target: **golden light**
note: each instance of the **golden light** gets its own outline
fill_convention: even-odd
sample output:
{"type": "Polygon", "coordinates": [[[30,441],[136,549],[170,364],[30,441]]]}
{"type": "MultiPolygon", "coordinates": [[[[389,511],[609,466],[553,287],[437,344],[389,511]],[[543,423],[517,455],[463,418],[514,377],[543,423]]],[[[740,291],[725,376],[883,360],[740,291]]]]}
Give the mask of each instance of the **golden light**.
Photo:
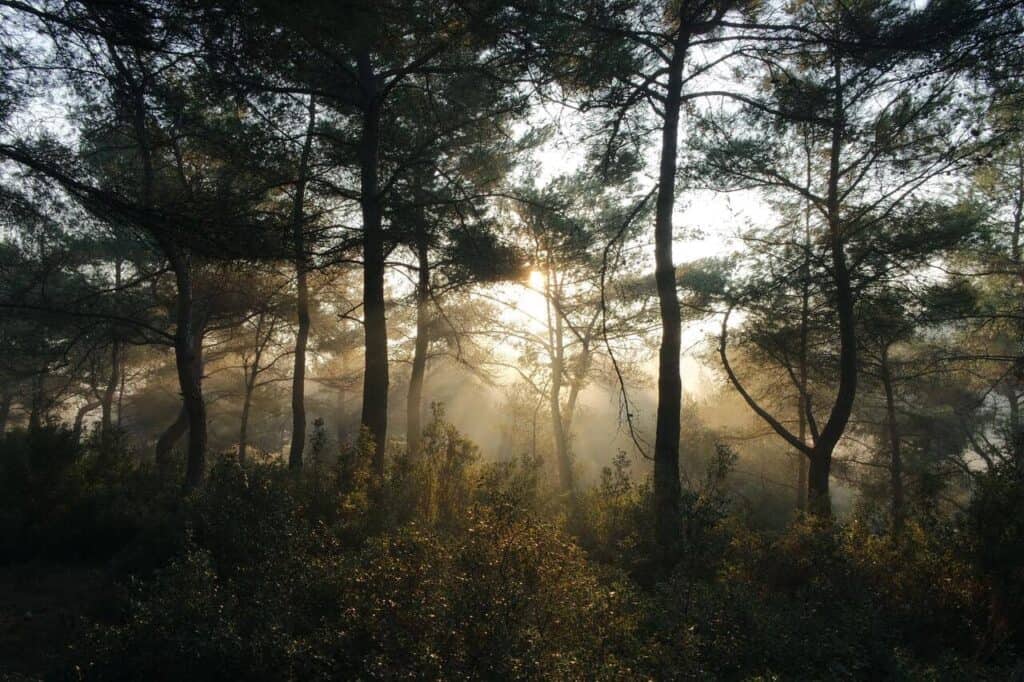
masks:
{"type": "Polygon", "coordinates": [[[529,274],[529,286],[534,289],[541,291],[544,289],[545,279],[544,273],[538,270],[531,270],[529,274]]]}

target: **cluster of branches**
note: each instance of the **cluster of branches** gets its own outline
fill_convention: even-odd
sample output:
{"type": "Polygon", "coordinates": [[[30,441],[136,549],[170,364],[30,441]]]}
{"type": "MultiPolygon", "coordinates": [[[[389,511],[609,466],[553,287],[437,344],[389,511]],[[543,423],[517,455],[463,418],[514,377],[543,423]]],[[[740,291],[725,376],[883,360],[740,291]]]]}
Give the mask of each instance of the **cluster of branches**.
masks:
{"type": "Polygon", "coordinates": [[[385,472],[392,370],[397,356],[408,358],[405,447],[418,452],[428,362],[443,356],[476,370],[491,364],[496,341],[520,351],[512,367],[549,410],[561,489],[573,500],[572,429],[580,393],[595,379],[617,387],[624,420],[637,447],[652,459],[657,543],[671,557],[680,542],[683,316],[722,315],[717,351],[725,377],[757,417],[799,455],[807,507],[827,515],[833,452],[867,433],[887,459],[895,523],[904,517],[905,454],[940,453],[964,472],[1010,460],[1024,470],[1024,434],[1018,414],[1024,367],[1021,345],[1021,166],[1019,6],[984,0],[941,0],[916,8],[888,0],[782,3],[564,0],[396,1],[291,4],[275,0],[94,2],[0,0],[0,130],[2,250],[3,423],[16,404],[34,429],[63,405],[74,405],[79,430],[88,412],[102,407],[101,437],[115,438],[123,397],[158,377],[160,348],[172,348],[179,404],[154,445],[161,462],[187,432],[186,489],[202,484],[210,444],[209,404],[232,391],[241,397],[237,450],[246,457],[254,399],[290,383],[289,466],[302,468],[307,440],[307,369],[317,367],[313,381],[359,399],[359,416],[348,426],[364,440],[378,478],[385,472]],[[677,195],[685,189],[761,193],[768,221],[744,235],[747,247],[737,261],[676,270],[677,195]],[[573,134],[586,151],[586,171],[541,186],[523,179],[523,159],[544,136],[524,132],[551,103],[571,113],[573,134]],[[647,336],[659,337],[653,448],[648,448],[627,385],[630,352],[647,336]],[[534,319],[496,328],[497,313],[484,302],[497,282],[529,282],[544,304],[534,319]],[[946,408],[958,422],[941,441],[925,438],[946,408]],[[781,381],[753,387],[743,372],[755,365],[781,381]],[[954,376],[960,389],[944,403],[930,387],[954,376]],[[230,368],[242,388],[219,386],[213,377],[230,368]],[[392,330],[411,330],[405,348],[392,330]]]}

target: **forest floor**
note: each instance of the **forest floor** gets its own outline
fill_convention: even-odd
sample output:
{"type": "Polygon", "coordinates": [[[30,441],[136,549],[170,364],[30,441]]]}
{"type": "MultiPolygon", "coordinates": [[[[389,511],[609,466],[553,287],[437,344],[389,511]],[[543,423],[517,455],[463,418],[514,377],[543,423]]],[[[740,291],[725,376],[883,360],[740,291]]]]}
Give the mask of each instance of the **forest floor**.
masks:
{"type": "Polygon", "coordinates": [[[0,567],[0,680],[45,679],[51,674],[68,671],[74,653],[71,647],[84,635],[90,621],[89,615],[96,615],[103,611],[103,594],[110,581],[102,566],[90,566],[33,562],[0,567]]]}

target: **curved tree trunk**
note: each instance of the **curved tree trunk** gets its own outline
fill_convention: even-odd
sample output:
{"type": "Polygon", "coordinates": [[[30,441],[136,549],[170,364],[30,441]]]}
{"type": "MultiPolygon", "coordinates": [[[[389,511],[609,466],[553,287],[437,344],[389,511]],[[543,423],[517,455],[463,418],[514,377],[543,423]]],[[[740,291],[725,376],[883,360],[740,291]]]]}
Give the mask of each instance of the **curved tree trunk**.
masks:
{"type": "Polygon", "coordinates": [[[171,259],[178,289],[178,298],[176,310],[175,356],[180,389],[182,394],[184,409],[188,417],[188,445],[184,486],[186,490],[196,489],[205,476],[207,440],[206,408],[202,388],[203,369],[202,356],[202,330],[195,320],[190,259],[179,254],[171,259]]]}
{"type": "Polygon", "coordinates": [[[157,467],[162,470],[168,467],[170,463],[170,456],[175,446],[188,429],[188,414],[182,405],[176,418],[164,431],[158,439],[155,448],[155,459],[157,467]]]}
{"type": "MultiPolygon", "coordinates": [[[[182,396],[183,410],[188,420],[188,451],[184,489],[191,490],[198,486],[204,477],[207,440],[206,409],[202,391],[202,331],[196,323],[194,306],[191,257],[164,232],[162,227],[147,225],[168,261],[175,278],[176,290],[174,349],[177,375],[182,396]]],[[[153,208],[155,177],[152,155],[153,151],[147,125],[147,106],[142,83],[133,88],[133,123],[142,164],[140,194],[142,209],[147,212],[153,208]]],[[[128,83],[134,83],[132,76],[127,74],[128,83]]]]}
{"type": "Polygon", "coordinates": [[[365,51],[358,54],[359,80],[365,98],[362,135],[359,145],[360,175],[360,201],[363,223],[363,296],[365,359],[361,424],[368,434],[372,451],[373,471],[379,482],[384,474],[387,429],[387,412],[389,381],[386,314],[384,292],[385,254],[380,191],[378,177],[379,129],[379,105],[377,95],[377,79],[372,70],[369,54],[365,51]]]}
{"type": "Polygon", "coordinates": [[[688,46],[688,36],[682,32],[676,42],[669,67],[668,87],[664,102],[664,116],[656,209],[655,237],[656,283],[662,328],[658,373],[658,399],[654,461],[654,498],[657,542],[664,552],[674,546],[679,538],[680,483],[679,474],[680,430],[682,391],[680,368],[681,338],[681,314],[676,285],[676,275],[672,253],[679,115],[681,106],[682,74],[685,54],[688,46]]]}
{"type": "Polygon", "coordinates": [[[84,419],[88,413],[101,406],[101,403],[97,401],[88,402],[79,407],[76,413],[72,430],[73,438],[75,442],[80,442],[84,427],[84,419]]]}

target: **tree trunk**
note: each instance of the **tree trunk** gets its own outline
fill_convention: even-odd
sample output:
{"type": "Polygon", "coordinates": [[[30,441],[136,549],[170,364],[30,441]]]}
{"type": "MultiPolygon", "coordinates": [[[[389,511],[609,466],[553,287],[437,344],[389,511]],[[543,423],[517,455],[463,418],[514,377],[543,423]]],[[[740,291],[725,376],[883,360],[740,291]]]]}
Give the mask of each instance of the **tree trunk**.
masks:
{"type": "MultiPolygon", "coordinates": [[[[203,457],[197,461],[193,448],[195,441],[192,436],[193,414],[190,410],[188,401],[184,399],[184,390],[182,405],[176,420],[160,435],[155,448],[155,459],[159,469],[166,468],[170,463],[170,455],[177,443],[187,431],[189,435],[185,487],[190,490],[200,483],[205,472],[205,441],[206,437],[205,406],[202,399],[201,386],[201,378],[203,369],[202,348],[203,326],[197,324],[195,333],[192,338],[192,347],[189,355],[195,359],[185,368],[198,373],[200,380],[197,386],[202,409],[201,420],[197,422],[202,433],[203,457]],[[198,466],[199,477],[190,479],[190,475],[194,477],[196,472],[198,466]]],[[[179,386],[181,383],[181,363],[177,362],[179,369],[179,386]]],[[[176,361],[179,355],[176,344],[176,361]]]]}
{"type": "MultiPolygon", "coordinates": [[[[120,384],[121,346],[120,341],[116,336],[112,339],[111,348],[111,363],[110,372],[106,386],[101,398],[102,415],[101,422],[101,435],[102,441],[105,446],[112,442],[113,434],[113,417],[112,417],[114,398],[120,384]]],[[[122,273],[122,262],[118,258],[115,262],[115,287],[119,290],[121,285],[122,273]]]]}
{"type": "Polygon", "coordinates": [[[9,418],[12,401],[12,396],[5,392],[0,398],[0,438],[6,433],[6,426],[9,418]]]}
{"type": "MultiPolygon", "coordinates": [[[[187,461],[184,488],[190,490],[198,486],[204,477],[207,439],[205,402],[202,393],[202,331],[196,325],[192,285],[191,258],[158,226],[154,228],[144,223],[158,243],[167,258],[175,278],[176,290],[174,349],[177,375],[182,396],[183,411],[187,418],[189,435],[187,461]]],[[[133,91],[134,102],[133,121],[142,163],[140,191],[141,205],[144,211],[152,210],[155,177],[152,156],[152,150],[147,124],[147,106],[142,86],[136,86],[133,91]]],[[[158,461],[162,451],[158,442],[158,461]]],[[[163,453],[169,452],[169,446],[163,453]]]]}
{"type": "Polygon", "coordinates": [[[831,256],[840,338],[840,368],[839,385],[831,413],[814,446],[810,465],[809,482],[809,505],[813,513],[826,516],[832,515],[829,497],[829,475],[833,451],[844,432],[852,411],[857,388],[858,365],[854,294],[845,253],[845,237],[840,208],[839,180],[841,173],[840,165],[844,119],[840,59],[833,55],[835,91],[830,148],[830,164],[826,202],[831,256]]]}
{"type": "MultiPolygon", "coordinates": [[[[805,453],[798,450],[796,453],[798,461],[798,466],[797,497],[796,503],[798,511],[807,511],[808,481],[808,459],[805,453]]],[[[799,408],[799,438],[801,442],[806,442],[806,437],[807,421],[803,403],[804,399],[801,396],[799,408]]]]}
{"type": "MultiPolygon", "coordinates": [[[[801,267],[801,316],[798,377],[799,384],[798,389],[799,441],[803,444],[807,444],[807,432],[811,406],[808,391],[808,354],[810,326],[810,258],[812,242],[811,235],[811,216],[812,206],[810,200],[805,200],[804,207],[803,243],[804,257],[801,267]]],[[[806,453],[798,450],[797,508],[802,512],[808,511],[808,462],[806,453]]],[[[804,137],[806,158],[805,173],[806,189],[809,194],[812,189],[812,148],[809,139],[804,137]]]]}
{"type": "Polygon", "coordinates": [[[108,445],[112,440],[114,430],[113,419],[113,409],[114,399],[120,383],[120,343],[119,339],[113,339],[111,349],[111,368],[107,383],[101,398],[102,417],[101,422],[101,437],[104,445],[108,445]]]}
{"type": "Polygon", "coordinates": [[[809,458],[808,481],[808,511],[815,516],[824,517],[831,517],[831,508],[829,496],[829,481],[831,458],[826,458],[817,452],[809,458]]]}
{"type": "Polygon", "coordinates": [[[549,259],[545,287],[545,296],[551,360],[551,373],[548,400],[561,490],[575,511],[574,484],[570,449],[561,407],[561,393],[565,370],[564,345],[564,325],[560,309],[561,301],[561,291],[556,270],[552,267],[549,259]]]}
{"type": "MultiPolygon", "coordinates": [[[[1011,253],[1011,258],[1017,270],[1018,283],[1022,314],[1018,326],[1019,337],[1024,339],[1024,261],[1022,261],[1022,250],[1021,237],[1024,226],[1024,146],[1019,146],[1017,158],[1017,184],[1014,194],[1014,202],[1011,253]]],[[[1017,418],[1011,434],[1011,446],[1017,471],[1024,476],[1024,420],[1017,418]]],[[[1024,383],[1024,351],[1019,349],[1014,366],[1014,395],[1019,396],[1024,383]]]]}
{"type": "Polygon", "coordinates": [[[173,449],[176,444],[184,434],[188,428],[188,414],[182,405],[174,422],[169,425],[160,436],[157,441],[155,448],[155,460],[158,469],[163,470],[167,468],[170,464],[170,456],[173,449]]]}
{"type": "Polygon", "coordinates": [[[296,276],[298,325],[295,344],[292,390],[292,436],[289,455],[289,468],[301,469],[306,438],[305,387],[306,354],[310,325],[308,282],[308,258],[305,239],[304,199],[308,173],[308,167],[316,116],[315,98],[311,96],[309,101],[307,130],[300,158],[294,200],[292,221],[296,276]]]}
{"type": "Polygon", "coordinates": [[[102,404],[99,402],[87,402],[77,409],[73,425],[72,433],[75,443],[80,442],[84,427],[84,418],[90,412],[102,404]]]}
{"type": "Polygon", "coordinates": [[[47,409],[44,391],[44,373],[37,373],[32,379],[32,395],[28,421],[28,430],[32,432],[40,430],[45,419],[45,413],[47,409]]]}
{"type": "Polygon", "coordinates": [[[373,454],[373,470],[378,481],[382,479],[384,472],[387,429],[387,410],[389,382],[386,315],[384,294],[385,250],[378,180],[379,126],[379,105],[377,95],[377,79],[373,73],[368,52],[358,54],[359,79],[361,88],[365,95],[362,136],[359,145],[360,175],[360,201],[364,230],[363,247],[364,265],[363,296],[365,359],[361,424],[368,434],[373,454]]]}
{"type": "Polygon", "coordinates": [[[345,443],[349,435],[348,430],[348,422],[347,397],[345,387],[347,364],[345,351],[343,350],[339,356],[339,377],[337,393],[336,397],[337,423],[336,435],[339,446],[345,443]]]}
{"type": "Polygon", "coordinates": [[[174,343],[177,373],[185,411],[188,418],[188,445],[184,486],[187,491],[200,486],[205,474],[207,439],[206,409],[202,388],[203,369],[202,356],[202,330],[195,318],[190,259],[177,252],[171,261],[177,284],[176,329],[174,343]]]}
{"type": "Polygon", "coordinates": [[[122,370],[120,373],[120,378],[117,399],[117,412],[116,427],[119,432],[122,429],[123,411],[123,403],[125,388],[125,373],[122,361],[122,370]]]}
{"type": "Polygon", "coordinates": [[[664,103],[664,118],[656,209],[655,238],[656,281],[662,329],[658,374],[658,399],[654,461],[654,500],[656,520],[656,541],[665,552],[676,544],[679,536],[679,509],[681,489],[679,475],[680,428],[682,389],[680,370],[681,336],[681,316],[676,284],[676,276],[673,258],[673,222],[679,122],[684,57],[688,46],[688,36],[682,32],[676,41],[669,69],[669,81],[664,103]]]}
{"type": "Polygon", "coordinates": [[[903,530],[905,514],[904,492],[902,474],[901,441],[896,416],[893,385],[888,354],[888,346],[883,346],[881,354],[881,374],[886,404],[886,427],[890,445],[890,456],[889,469],[890,477],[892,525],[894,533],[898,535],[903,530]]]}
{"type": "Polygon", "coordinates": [[[253,391],[253,382],[247,380],[243,400],[243,405],[240,422],[239,435],[238,457],[241,464],[245,464],[247,459],[247,434],[253,391]]]}
{"type": "Polygon", "coordinates": [[[417,251],[419,272],[416,296],[417,307],[416,326],[416,336],[412,366],[409,383],[407,401],[407,445],[409,454],[415,456],[419,451],[422,433],[422,398],[430,337],[429,320],[430,273],[428,240],[424,225],[417,224],[417,251]]]}

